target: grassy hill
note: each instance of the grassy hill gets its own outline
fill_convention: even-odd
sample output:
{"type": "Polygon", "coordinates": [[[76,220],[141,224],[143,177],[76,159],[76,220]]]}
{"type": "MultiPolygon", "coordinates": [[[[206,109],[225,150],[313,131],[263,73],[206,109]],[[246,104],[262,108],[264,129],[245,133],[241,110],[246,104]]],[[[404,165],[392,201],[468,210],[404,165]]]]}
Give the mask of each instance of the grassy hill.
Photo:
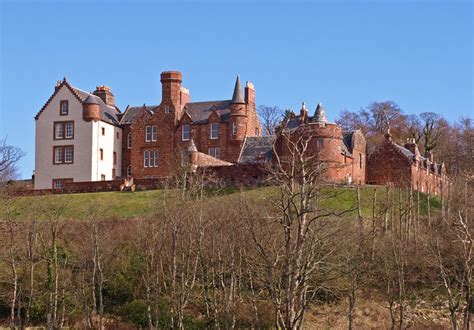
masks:
{"type": "MultiPolygon", "coordinates": [[[[56,195],[25,197],[16,197],[13,201],[0,204],[0,219],[4,217],[8,205],[14,206],[14,217],[20,219],[27,219],[33,212],[34,208],[42,207],[49,205],[64,205],[63,217],[78,220],[86,218],[91,209],[100,209],[104,217],[122,219],[151,216],[156,208],[160,207],[159,202],[165,192],[161,190],[149,190],[151,191],[127,192],[110,192],[56,195]]],[[[242,192],[234,186],[217,190],[208,190],[207,194],[212,198],[238,198],[241,193],[248,197],[264,204],[278,197],[278,187],[245,188],[242,192]]],[[[334,211],[342,211],[356,207],[356,193],[354,188],[344,188],[326,187],[323,192],[328,196],[321,205],[326,209],[334,211]]],[[[385,187],[368,186],[361,188],[362,216],[372,217],[372,201],[375,189],[377,192],[377,199],[378,203],[386,200],[386,191],[385,187]]],[[[427,198],[426,194],[420,194],[420,214],[427,214],[427,198]]],[[[430,205],[434,208],[440,208],[440,200],[435,197],[430,197],[430,205]]],[[[355,216],[357,211],[352,211],[345,216],[355,216]]],[[[397,202],[399,197],[397,192],[395,197],[397,202]]],[[[406,194],[401,198],[406,198],[406,194]]]]}

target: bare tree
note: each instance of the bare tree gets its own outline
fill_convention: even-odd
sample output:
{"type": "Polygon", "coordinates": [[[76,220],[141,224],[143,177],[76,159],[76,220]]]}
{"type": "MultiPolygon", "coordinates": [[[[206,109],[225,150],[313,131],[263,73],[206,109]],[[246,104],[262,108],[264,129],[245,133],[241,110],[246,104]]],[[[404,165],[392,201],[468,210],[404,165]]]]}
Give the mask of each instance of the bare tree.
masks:
{"type": "Polygon", "coordinates": [[[2,140],[0,140],[0,182],[9,180],[14,179],[17,175],[17,170],[16,165],[19,160],[25,155],[23,151],[17,147],[12,146],[7,144],[7,139],[5,138],[2,140]]]}
{"type": "Polygon", "coordinates": [[[271,135],[275,134],[275,129],[280,122],[283,118],[283,113],[282,109],[277,106],[268,106],[262,105],[258,107],[258,112],[262,120],[264,133],[266,135],[271,135]]]}

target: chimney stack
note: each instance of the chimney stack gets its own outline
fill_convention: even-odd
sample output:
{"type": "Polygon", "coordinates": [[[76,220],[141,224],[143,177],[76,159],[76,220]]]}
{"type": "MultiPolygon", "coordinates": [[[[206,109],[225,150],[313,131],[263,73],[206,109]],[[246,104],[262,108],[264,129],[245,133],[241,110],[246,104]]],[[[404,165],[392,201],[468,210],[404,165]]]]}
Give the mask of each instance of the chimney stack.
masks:
{"type": "Polygon", "coordinates": [[[161,105],[167,110],[164,112],[173,113],[176,121],[179,117],[182,107],[181,101],[182,97],[181,85],[182,81],[182,76],[181,72],[177,71],[165,71],[161,73],[160,79],[162,84],[162,98],[161,105]]]}
{"type": "Polygon", "coordinates": [[[101,85],[96,87],[96,90],[92,93],[95,95],[101,98],[103,102],[109,106],[114,107],[115,107],[115,98],[111,91],[110,87],[105,85],[101,85]]]}

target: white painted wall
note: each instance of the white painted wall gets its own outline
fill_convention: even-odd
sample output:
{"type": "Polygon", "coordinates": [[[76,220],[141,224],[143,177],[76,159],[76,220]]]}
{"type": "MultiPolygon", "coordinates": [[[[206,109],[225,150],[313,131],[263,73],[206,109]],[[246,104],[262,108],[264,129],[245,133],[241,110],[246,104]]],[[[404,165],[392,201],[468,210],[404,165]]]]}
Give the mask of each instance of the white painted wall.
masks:
{"type": "Polygon", "coordinates": [[[92,124],[85,122],[82,118],[82,105],[70,91],[67,87],[63,86],[40,115],[36,122],[35,155],[35,189],[45,189],[52,188],[52,180],[58,178],[72,178],[76,181],[91,181],[91,164],[90,159],[92,140],[92,124]],[[74,145],[74,164],[67,164],[53,165],[53,147],[61,145],[74,145]],[[70,140],[53,140],[53,127],[55,121],[70,121],[74,121],[74,139],[70,140]],[[59,114],[60,100],[69,100],[69,113],[65,117],[59,114]]]}
{"type": "Polygon", "coordinates": [[[101,180],[101,174],[105,175],[107,180],[112,180],[112,168],[116,168],[116,175],[121,177],[121,146],[122,132],[121,128],[102,122],[87,122],[82,119],[82,105],[65,85],[63,86],[40,115],[36,123],[35,152],[35,189],[52,189],[52,179],[71,178],[75,181],[96,181],[101,180]],[[74,140],[53,140],[53,134],[54,121],[70,121],[74,121],[74,140]],[[74,145],[74,164],[53,164],[53,146],[74,145]],[[69,100],[69,114],[65,116],[59,116],[60,100],[69,100]],[[104,148],[104,161],[99,159],[99,148],[104,148]],[[117,152],[117,164],[113,165],[113,151],[117,152]],[[101,136],[101,127],[105,127],[105,136],[101,136]],[[119,140],[115,137],[119,131],[119,140]]]}

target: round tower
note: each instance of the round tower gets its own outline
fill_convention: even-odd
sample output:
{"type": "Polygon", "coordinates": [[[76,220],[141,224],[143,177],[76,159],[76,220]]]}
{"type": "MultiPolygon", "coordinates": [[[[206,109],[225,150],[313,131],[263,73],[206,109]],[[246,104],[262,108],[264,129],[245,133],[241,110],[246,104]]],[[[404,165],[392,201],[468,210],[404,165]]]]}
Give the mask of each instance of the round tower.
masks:
{"type": "Polygon", "coordinates": [[[100,109],[98,101],[97,101],[95,96],[91,95],[90,94],[82,104],[83,108],[83,119],[88,122],[90,121],[94,121],[95,122],[100,120],[100,109]]]}
{"type": "Polygon", "coordinates": [[[246,105],[239,76],[237,76],[233,95],[230,106],[230,114],[229,118],[230,130],[230,136],[232,141],[242,141],[245,139],[247,127],[247,120],[246,105]]]}

